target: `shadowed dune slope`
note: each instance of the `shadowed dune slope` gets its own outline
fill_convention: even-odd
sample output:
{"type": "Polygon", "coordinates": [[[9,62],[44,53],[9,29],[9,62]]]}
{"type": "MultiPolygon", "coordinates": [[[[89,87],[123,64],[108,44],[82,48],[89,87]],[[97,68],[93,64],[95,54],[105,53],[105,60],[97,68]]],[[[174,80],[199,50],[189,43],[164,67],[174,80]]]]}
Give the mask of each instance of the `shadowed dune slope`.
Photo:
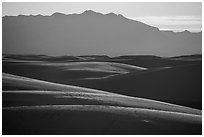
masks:
{"type": "Polygon", "coordinates": [[[180,60],[194,61],[198,60],[202,60],[202,55],[196,54],[198,55],[187,55],[179,56],[171,57],[171,59],[180,60]]]}
{"type": "Polygon", "coordinates": [[[189,65],[170,68],[159,69],[147,71],[143,73],[139,74],[135,73],[131,73],[122,75],[114,76],[106,79],[84,80],[71,81],[67,81],[67,84],[70,84],[80,86],[97,89],[103,90],[111,92],[140,97],[159,100],[173,103],[197,108],[201,109],[202,103],[202,65],[189,65]]]}
{"type": "MultiPolygon", "coordinates": [[[[83,105],[60,106],[56,106],[26,107],[3,109],[3,120],[2,122],[4,127],[2,133],[5,134],[63,134],[83,134],[87,135],[92,134],[98,135],[99,134],[113,134],[117,135],[122,134],[179,134],[201,134],[202,128],[200,124],[181,122],[176,121],[169,119],[162,119],[157,117],[168,115],[168,113],[164,113],[164,115],[159,112],[155,111],[150,111],[143,109],[126,108],[122,107],[107,106],[83,105]]],[[[176,117],[179,118],[178,114],[176,117]]],[[[187,116],[190,118],[192,116],[187,116]]]]}
{"type": "Polygon", "coordinates": [[[152,68],[170,67],[186,65],[195,64],[201,64],[202,62],[202,56],[200,55],[187,55],[183,57],[180,57],[164,58],[156,56],[146,55],[130,55],[128,56],[123,56],[115,57],[108,59],[106,59],[106,61],[113,62],[123,63],[132,65],[139,66],[151,69],[152,68]]]}
{"type": "Polygon", "coordinates": [[[71,61],[78,61],[82,60],[78,57],[72,56],[59,56],[53,57],[55,56],[39,55],[33,55],[35,54],[31,55],[33,54],[29,55],[20,55],[16,54],[18,55],[12,54],[3,54],[3,60],[18,61],[43,61],[56,62],[71,61]]]}

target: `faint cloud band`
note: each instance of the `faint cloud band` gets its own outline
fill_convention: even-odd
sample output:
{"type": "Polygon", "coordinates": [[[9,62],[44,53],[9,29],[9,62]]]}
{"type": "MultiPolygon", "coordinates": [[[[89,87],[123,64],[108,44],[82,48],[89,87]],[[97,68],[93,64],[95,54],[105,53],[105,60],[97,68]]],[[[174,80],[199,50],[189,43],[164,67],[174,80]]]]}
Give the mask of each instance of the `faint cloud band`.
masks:
{"type": "Polygon", "coordinates": [[[197,31],[201,31],[202,29],[202,17],[200,16],[139,16],[141,17],[137,17],[131,18],[131,19],[139,21],[150,25],[155,26],[161,29],[167,30],[171,28],[174,28],[179,30],[179,27],[182,30],[186,29],[189,30],[195,29],[197,31]]]}

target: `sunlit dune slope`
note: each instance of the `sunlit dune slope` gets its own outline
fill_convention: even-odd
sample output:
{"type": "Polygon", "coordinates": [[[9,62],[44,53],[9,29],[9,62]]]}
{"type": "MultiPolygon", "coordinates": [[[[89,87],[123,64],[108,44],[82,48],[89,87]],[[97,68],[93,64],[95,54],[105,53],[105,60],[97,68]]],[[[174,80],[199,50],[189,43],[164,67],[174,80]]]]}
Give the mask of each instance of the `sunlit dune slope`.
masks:
{"type": "Polygon", "coordinates": [[[133,71],[137,71],[146,70],[148,69],[136,66],[126,64],[110,62],[71,62],[67,63],[66,62],[62,63],[48,63],[38,64],[41,65],[56,66],[61,67],[65,70],[80,70],[95,71],[104,72],[121,73],[127,73],[133,71]]]}
{"type": "MultiPolygon", "coordinates": [[[[117,105],[121,105],[135,107],[152,109],[170,111],[177,112],[194,114],[199,115],[201,114],[201,111],[199,110],[181,106],[171,104],[157,101],[139,98],[126,96],[118,94],[103,91],[85,88],[78,87],[74,86],[58,84],[54,83],[37,80],[28,78],[21,77],[3,73],[3,87],[6,86],[6,87],[14,85],[14,87],[18,87],[22,89],[25,88],[35,89],[46,90],[65,91],[64,92],[60,92],[58,93],[61,98],[70,98],[68,97],[81,98],[91,100],[95,100],[100,102],[111,103],[117,105]]],[[[12,92],[18,93],[18,91],[14,91],[12,92]]],[[[35,91],[32,92],[35,93],[35,91]]]]}
{"type": "MultiPolygon", "coordinates": [[[[21,62],[23,60],[20,60],[20,62],[13,61],[3,61],[3,72],[34,78],[49,81],[55,80],[59,80],[63,81],[72,79],[72,80],[76,79],[97,78],[103,78],[111,76],[118,74],[122,74],[132,72],[139,72],[145,70],[146,70],[146,68],[130,65],[120,63],[116,63],[112,62],[113,63],[107,62],[62,62],[44,62],[28,61],[21,62]],[[36,72],[34,73],[29,73],[31,72],[36,72]]],[[[57,81],[52,81],[55,82],[57,81]]]]}

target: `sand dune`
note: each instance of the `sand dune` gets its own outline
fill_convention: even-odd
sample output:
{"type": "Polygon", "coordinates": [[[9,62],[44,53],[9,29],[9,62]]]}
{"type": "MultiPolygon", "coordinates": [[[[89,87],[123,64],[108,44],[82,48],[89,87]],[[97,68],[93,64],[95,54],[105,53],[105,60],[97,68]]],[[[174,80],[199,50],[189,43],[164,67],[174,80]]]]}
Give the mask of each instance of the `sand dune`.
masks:
{"type": "Polygon", "coordinates": [[[85,134],[89,135],[92,134],[156,134],[202,134],[202,112],[198,106],[194,107],[194,100],[199,101],[200,95],[200,83],[199,79],[201,74],[199,62],[195,61],[189,61],[148,57],[146,59],[137,57],[133,58],[129,57],[112,59],[108,58],[105,59],[80,57],[73,62],[71,60],[75,58],[62,57],[58,59],[34,56],[18,58],[14,59],[10,58],[3,60],[2,89],[2,126],[3,134],[85,134]]]}
{"type": "Polygon", "coordinates": [[[4,79],[2,83],[3,87],[8,85],[11,86],[13,85],[14,86],[22,88],[29,88],[36,89],[47,90],[64,91],[69,90],[74,91],[78,89],[83,90],[85,92],[97,92],[108,93],[109,95],[109,92],[107,92],[91,89],[93,90],[88,90],[87,88],[83,88],[69,85],[70,86],[66,85],[60,84],[44,81],[34,79],[25,77],[18,76],[10,74],[4,73],[3,72],[2,79],[4,79]]]}
{"type": "Polygon", "coordinates": [[[147,55],[131,55],[129,56],[123,56],[115,57],[107,59],[106,60],[106,61],[111,62],[115,62],[127,64],[138,66],[139,66],[151,69],[152,68],[169,67],[181,66],[185,65],[194,64],[202,64],[201,57],[197,56],[196,57],[192,56],[185,56],[181,58],[182,57],[174,57],[170,58],[166,57],[162,57],[147,55]]]}
{"type": "Polygon", "coordinates": [[[63,61],[80,61],[81,59],[80,57],[70,56],[60,56],[56,57],[45,55],[23,55],[7,54],[3,54],[3,61],[7,61],[20,62],[25,62],[40,61],[49,61],[54,62],[58,61],[56,62],[63,61]]]}
{"type": "Polygon", "coordinates": [[[41,65],[56,66],[60,67],[64,70],[82,70],[93,71],[104,72],[121,73],[127,73],[132,71],[136,71],[147,70],[147,69],[142,67],[130,65],[126,64],[110,62],[71,62],[67,63],[66,62],[62,63],[43,63],[38,65],[41,65]]]}
{"type": "Polygon", "coordinates": [[[110,62],[65,62],[67,61],[61,62],[37,61],[29,60],[28,61],[22,60],[21,60],[20,59],[16,61],[3,61],[3,72],[28,77],[49,81],[56,82],[55,80],[64,81],[68,80],[85,79],[90,79],[105,78],[113,76],[113,75],[124,74],[132,72],[138,72],[146,70],[146,68],[126,64],[110,62]],[[29,73],[31,72],[36,72],[34,73],[29,73]]]}
{"type": "Polygon", "coordinates": [[[202,134],[202,127],[200,123],[201,116],[194,116],[187,114],[172,113],[159,111],[150,110],[133,108],[123,107],[108,106],[92,105],[55,105],[53,106],[40,106],[26,107],[4,108],[3,111],[3,134],[44,134],[48,135],[53,134],[78,134],[88,135],[92,134],[96,135],[100,134],[112,134],[116,135],[121,134],[162,134],[202,134]]]}
{"type": "Polygon", "coordinates": [[[52,110],[61,110],[80,111],[96,111],[113,113],[129,116],[138,117],[142,119],[146,119],[150,120],[159,119],[173,120],[181,122],[194,123],[200,124],[202,123],[202,119],[201,115],[196,115],[183,113],[167,111],[157,110],[141,108],[123,107],[117,106],[113,106],[95,105],[49,105],[47,106],[25,106],[11,107],[3,108],[3,110],[43,110],[43,111],[51,109],[52,110]]]}
{"type": "Polygon", "coordinates": [[[2,133],[5,134],[90,134],[166,134],[201,134],[202,122],[202,114],[201,110],[186,107],[167,103],[143,98],[132,97],[114,93],[98,90],[60,84],[44,81],[29,78],[3,73],[2,85],[4,90],[2,96],[3,96],[2,123],[3,129],[2,133]],[[15,90],[5,90],[5,86],[12,87],[13,85],[15,90]]]}
{"type": "Polygon", "coordinates": [[[178,60],[191,61],[202,61],[202,55],[185,55],[187,56],[183,55],[185,56],[178,56],[170,58],[170,59],[174,60],[178,60]]]}
{"type": "Polygon", "coordinates": [[[33,79],[21,77],[3,73],[3,86],[8,83],[13,85],[22,87],[26,87],[43,90],[51,90],[64,91],[62,97],[68,97],[83,98],[91,100],[96,100],[101,102],[105,102],[117,104],[122,104],[126,106],[137,107],[153,109],[161,110],[178,112],[194,114],[199,115],[201,115],[201,111],[199,110],[181,106],[176,105],[157,101],[146,99],[138,98],[134,97],[130,97],[123,95],[113,93],[97,90],[67,85],[59,84],[48,82],[33,79]]]}
{"type": "Polygon", "coordinates": [[[168,68],[150,69],[147,71],[142,71],[139,73],[131,73],[110,77],[106,79],[96,79],[92,80],[90,79],[74,81],[67,81],[66,85],[67,84],[102,90],[132,96],[152,99],[184,105],[201,109],[202,105],[202,66],[201,64],[190,65],[180,66],[168,68]]]}

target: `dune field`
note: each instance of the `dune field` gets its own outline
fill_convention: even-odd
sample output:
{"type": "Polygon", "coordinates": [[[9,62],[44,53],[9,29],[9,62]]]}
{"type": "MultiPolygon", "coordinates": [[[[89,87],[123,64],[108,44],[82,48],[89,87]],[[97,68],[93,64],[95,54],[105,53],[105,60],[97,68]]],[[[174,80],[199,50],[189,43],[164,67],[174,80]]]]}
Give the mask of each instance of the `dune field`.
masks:
{"type": "Polygon", "coordinates": [[[201,101],[199,89],[200,83],[192,83],[193,79],[199,81],[200,64],[192,61],[185,61],[185,65],[165,66],[152,68],[137,66],[126,63],[107,61],[107,58],[103,59],[99,59],[87,58],[82,61],[65,61],[57,62],[50,59],[45,61],[44,57],[37,60],[29,59],[25,57],[12,59],[9,57],[3,60],[2,88],[3,88],[2,98],[3,114],[3,134],[201,134],[202,124],[202,112],[199,105],[201,101]],[[183,86],[180,87],[170,87],[177,82],[183,86]],[[194,92],[188,88],[198,86],[194,92]],[[168,80],[165,82],[163,81],[164,77],[168,80]],[[182,95],[186,93],[192,96],[182,95]],[[164,87],[168,87],[166,92],[164,87]],[[184,83],[187,87],[183,88],[184,83]],[[186,79],[191,76],[191,79],[186,79]],[[82,73],[88,73],[85,75],[82,73]],[[157,77],[156,81],[154,78],[157,77]]]}

